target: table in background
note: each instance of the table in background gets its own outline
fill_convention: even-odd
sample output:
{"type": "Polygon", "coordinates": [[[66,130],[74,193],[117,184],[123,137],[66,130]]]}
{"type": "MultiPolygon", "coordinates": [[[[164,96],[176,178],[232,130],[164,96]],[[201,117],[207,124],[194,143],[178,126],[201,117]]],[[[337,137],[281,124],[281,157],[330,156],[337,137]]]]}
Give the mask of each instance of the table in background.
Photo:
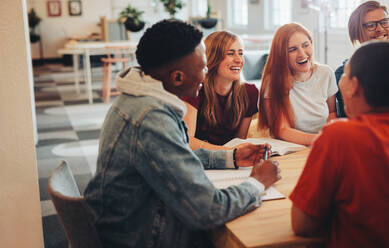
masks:
{"type": "Polygon", "coordinates": [[[116,46],[128,46],[134,53],[138,42],[128,41],[114,41],[112,42],[83,42],[67,43],[64,49],[57,50],[59,54],[68,54],[73,56],[73,65],[75,82],[77,94],[80,92],[79,85],[79,77],[78,73],[79,61],[79,56],[82,55],[84,56],[84,76],[86,84],[88,96],[89,103],[93,103],[92,85],[91,70],[90,55],[103,55],[107,53],[106,48],[116,46]]]}
{"type": "Polygon", "coordinates": [[[263,202],[261,206],[255,210],[247,214],[227,223],[223,226],[213,231],[212,236],[214,243],[216,247],[252,247],[290,247],[303,246],[323,243],[323,240],[319,238],[307,238],[295,236],[291,228],[291,211],[292,203],[288,198],[299,178],[310,150],[311,149],[301,151],[283,156],[275,157],[271,159],[278,161],[281,172],[282,179],[275,184],[276,188],[287,197],[286,199],[274,200],[263,202]]]}

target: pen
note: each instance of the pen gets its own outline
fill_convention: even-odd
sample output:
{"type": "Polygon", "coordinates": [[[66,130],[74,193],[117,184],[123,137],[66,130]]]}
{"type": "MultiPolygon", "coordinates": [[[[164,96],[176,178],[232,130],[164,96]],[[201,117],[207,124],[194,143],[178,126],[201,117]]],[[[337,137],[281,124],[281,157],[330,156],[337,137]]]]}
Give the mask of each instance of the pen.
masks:
{"type": "Polygon", "coordinates": [[[265,153],[263,159],[266,160],[268,159],[268,153],[269,149],[267,145],[265,148],[265,153]]]}

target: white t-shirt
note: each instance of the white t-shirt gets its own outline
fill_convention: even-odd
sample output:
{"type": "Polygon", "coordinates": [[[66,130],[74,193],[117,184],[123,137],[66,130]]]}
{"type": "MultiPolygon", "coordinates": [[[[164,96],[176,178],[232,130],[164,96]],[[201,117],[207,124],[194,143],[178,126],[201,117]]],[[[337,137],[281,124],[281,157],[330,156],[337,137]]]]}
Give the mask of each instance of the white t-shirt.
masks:
{"type": "Polygon", "coordinates": [[[295,122],[294,128],[305,132],[314,133],[318,133],[326,123],[329,113],[327,102],[327,99],[337,93],[338,89],[334,73],[332,69],[327,65],[317,64],[318,65],[315,69],[310,79],[304,82],[295,82],[295,83],[289,93],[289,97],[292,108],[294,112],[295,122]]]}

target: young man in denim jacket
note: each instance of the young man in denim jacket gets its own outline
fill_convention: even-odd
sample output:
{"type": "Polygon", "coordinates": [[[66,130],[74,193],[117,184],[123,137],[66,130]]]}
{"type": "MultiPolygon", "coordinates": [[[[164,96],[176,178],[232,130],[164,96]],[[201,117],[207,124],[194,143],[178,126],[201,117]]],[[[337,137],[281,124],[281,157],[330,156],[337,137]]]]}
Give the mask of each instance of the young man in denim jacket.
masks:
{"type": "Polygon", "coordinates": [[[100,136],[100,143],[96,175],[89,184],[85,192],[85,199],[92,211],[97,229],[104,247],[208,247],[212,246],[207,237],[212,229],[252,210],[259,206],[264,190],[280,178],[275,163],[269,160],[257,162],[264,156],[265,145],[243,145],[233,151],[209,151],[201,149],[194,151],[189,148],[186,126],[182,118],[186,111],[185,104],[177,97],[182,96],[196,96],[207,71],[204,45],[201,40],[203,34],[192,26],[177,20],[165,20],[154,25],[145,32],[138,45],[136,55],[141,68],[132,68],[119,74],[116,79],[116,86],[122,93],[113,103],[106,117],[100,136]],[[204,173],[204,169],[212,168],[223,169],[254,165],[250,178],[244,183],[221,190],[214,187],[204,173]]]}

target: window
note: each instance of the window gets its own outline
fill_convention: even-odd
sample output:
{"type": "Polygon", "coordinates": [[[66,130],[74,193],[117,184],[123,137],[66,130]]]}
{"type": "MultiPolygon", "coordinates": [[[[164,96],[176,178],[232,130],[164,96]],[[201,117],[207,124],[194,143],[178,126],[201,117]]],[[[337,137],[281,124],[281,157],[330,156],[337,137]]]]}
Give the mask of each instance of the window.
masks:
{"type": "Polygon", "coordinates": [[[330,17],[330,28],[347,28],[348,22],[348,20],[350,16],[352,11],[358,6],[359,6],[362,1],[358,0],[331,0],[331,9],[332,9],[330,17]]]}
{"type": "Polygon", "coordinates": [[[246,0],[229,0],[228,4],[229,8],[229,16],[232,18],[228,18],[231,20],[230,25],[230,26],[239,27],[243,27],[248,25],[248,1],[246,0]]]}
{"type": "Polygon", "coordinates": [[[207,13],[207,0],[195,0],[193,1],[192,2],[192,16],[196,16],[205,17],[207,13]]]}
{"type": "Polygon", "coordinates": [[[265,25],[266,29],[268,29],[272,30],[284,24],[291,22],[292,8],[292,1],[290,0],[268,0],[266,1],[265,2],[265,25]]]}

